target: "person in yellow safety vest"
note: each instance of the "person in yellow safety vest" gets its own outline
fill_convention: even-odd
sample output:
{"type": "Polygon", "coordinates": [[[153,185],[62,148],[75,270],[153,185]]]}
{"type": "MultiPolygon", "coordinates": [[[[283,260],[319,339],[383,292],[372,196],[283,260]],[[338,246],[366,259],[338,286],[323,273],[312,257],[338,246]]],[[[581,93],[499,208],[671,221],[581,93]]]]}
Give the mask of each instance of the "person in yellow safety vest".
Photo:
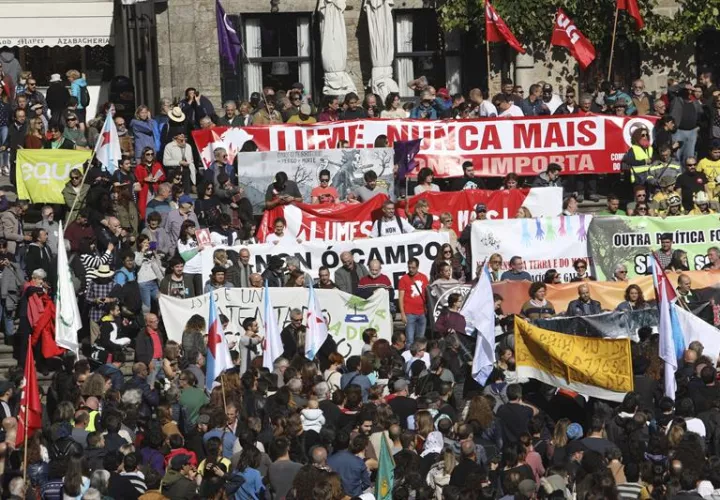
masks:
{"type": "Polygon", "coordinates": [[[682,172],[681,166],[676,163],[672,156],[672,147],[668,144],[663,144],[658,147],[659,158],[648,167],[647,176],[647,183],[652,193],[659,189],[658,181],[664,177],[672,177],[675,181],[682,172]]]}
{"type": "Polygon", "coordinates": [[[87,432],[94,432],[97,427],[97,420],[100,415],[99,406],[99,401],[97,397],[91,396],[85,399],[85,405],[86,409],[89,413],[89,422],[86,428],[87,432]]]}
{"type": "Polygon", "coordinates": [[[667,208],[662,215],[663,217],[672,216],[677,216],[684,215],[680,194],[673,194],[668,197],[667,202],[667,208]]]}
{"type": "Polygon", "coordinates": [[[718,212],[710,207],[710,201],[708,195],[704,191],[700,191],[695,193],[693,198],[694,204],[694,208],[687,214],[692,215],[701,215],[714,214],[718,212]]]}
{"type": "Polygon", "coordinates": [[[621,165],[622,170],[629,172],[630,176],[630,182],[635,185],[640,184],[645,184],[647,181],[647,173],[653,157],[653,149],[651,145],[650,134],[648,129],[644,127],[638,127],[631,133],[631,147],[623,158],[621,165]]]}
{"type": "Polygon", "coordinates": [[[660,190],[652,197],[652,201],[658,206],[658,212],[665,212],[668,207],[668,199],[674,195],[680,195],[676,189],[676,185],[675,178],[671,176],[666,176],[661,178],[659,182],[660,190]]]}

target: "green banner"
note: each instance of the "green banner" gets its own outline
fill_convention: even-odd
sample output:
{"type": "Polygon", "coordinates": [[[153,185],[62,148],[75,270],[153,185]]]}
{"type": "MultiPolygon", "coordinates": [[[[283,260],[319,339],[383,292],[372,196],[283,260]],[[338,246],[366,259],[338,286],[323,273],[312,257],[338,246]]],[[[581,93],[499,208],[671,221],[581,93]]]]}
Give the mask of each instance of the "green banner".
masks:
{"type": "Polygon", "coordinates": [[[708,248],[720,245],[720,223],[717,215],[703,215],[704,216],[651,217],[597,216],[592,219],[588,232],[588,251],[592,261],[595,275],[598,280],[612,279],[616,264],[626,264],[629,278],[650,273],[649,254],[660,249],[660,238],[663,233],[673,233],[673,249],[680,249],[686,251],[690,270],[700,270],[707,262],[706,256],[708,248]]]}
{"type": "Polygon", "coordinates": [[[92,152],[88,150],[32,149],[20,149],[17,154],[16,182],[18,198],[30,200],[31,203],[44,203],[65,204],[62,192],[69,178],[71,170],[76,169],[83,171],[84,164],[90,157],[92,152]]]}

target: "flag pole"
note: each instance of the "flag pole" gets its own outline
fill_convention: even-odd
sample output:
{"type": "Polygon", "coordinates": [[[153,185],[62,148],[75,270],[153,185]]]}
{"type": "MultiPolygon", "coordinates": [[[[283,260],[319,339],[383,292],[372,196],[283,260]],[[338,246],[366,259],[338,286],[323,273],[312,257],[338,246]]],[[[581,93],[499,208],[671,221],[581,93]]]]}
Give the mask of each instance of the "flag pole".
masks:
{"type": "Polygon", "coordinates": [[[491,79],[491,68],[490,53],[490,49],[488,37],[486,32],[486,49],[487,71],[487,84],[488,94],[490,93],[491,79]]]}
{"type": "MultiPolygon", "coordinates": [[[[86,164],[87,165],[83,174],[83,175],[80,185],[81,189],[85,182],[88,173],[91,167],[93,161],[95,157],[95,147],[89,159],[86,164]]],[[[69,213],[66,219],[68,225],[72,220],[72,215],[75,209],[77,202],[80,197],[78,193],[74,200],[69,213]]],[[[102,136],[97,139],[101,140],[102,136]]]]}
{"type": "MultiPolygon", "coordinates": [[[[26,402],[25,405],[24,428],[25,437],[24,438],[24,447],[23,470],[23,483],[27,482],[27,471],[28,449],[28,445],[29,435],[28,431],[29,403],[29,396],[27,393],[27,380],[25,380],[25,387],[23,387],[23,391],[25,391],[25,398],[26,402]]],[[[28,341],[28,349],[32,349],[31,339],[29,336],[28,341]]]]}
{"type": "Polygon", "coordinates": [[[222,393],[223,405],[225,413],[227,413],[226,400],[225,390],[224,381],[224,373],[222,373],[220,377],[221,377],[221,391],[222,393]]]}
{"type": "Polygon", "coordinates": [[[611,81],[612,75],[612,69],[614,53],[614,49],[616,37],[616,32],[618,23],[619,11],[619,2],[616,0],[616,6],[614,19],[614,23],[611,42],[611,47],[609,65],[607,79],[607,81],[611,81]]]}

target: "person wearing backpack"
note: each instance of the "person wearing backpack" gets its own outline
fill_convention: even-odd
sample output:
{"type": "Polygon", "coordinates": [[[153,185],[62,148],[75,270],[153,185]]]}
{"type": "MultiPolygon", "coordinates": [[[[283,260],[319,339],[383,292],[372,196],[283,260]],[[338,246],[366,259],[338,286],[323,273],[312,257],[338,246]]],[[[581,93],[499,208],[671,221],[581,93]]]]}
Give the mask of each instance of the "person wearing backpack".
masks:
{"type": "Polygon", "coordinates": [[[382,206],[382,216],[374,222],[371,233],[371,237],[375,237],[411,233],[416,229],[405,219],[395,213],[395,205],[393,201],[387,199],[382,206]]]}
{"type": "Polygon", "coordinates": [[[85,75],[76,70],[72,69],[66,72],[66,76],[71,86],[70,91],[71,95],[77,99],[78,103],[76,113],[81,130],[85,131],[86,116],[86,111],[90,103],[90,98],[85,75]]]}

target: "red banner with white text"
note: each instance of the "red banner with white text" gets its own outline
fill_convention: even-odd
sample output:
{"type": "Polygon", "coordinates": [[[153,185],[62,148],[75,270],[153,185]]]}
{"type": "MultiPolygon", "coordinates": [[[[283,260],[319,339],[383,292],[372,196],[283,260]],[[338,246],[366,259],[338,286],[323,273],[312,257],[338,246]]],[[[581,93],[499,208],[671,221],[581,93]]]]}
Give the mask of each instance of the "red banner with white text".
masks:
{"type": "Polygon", "coordinates": [[[321,204],[299,204],[283,206],[279,206],[264,212],[257,235],[258,242],[264,243],[268,235],[273,233],[273,225],[276,218],[283,217],[287,223],[286,232],[305,241],[319,240],[328,241],[348,241],[369,236],[371,232],[373,221],[379,216],[382,205],[388,196],[378,195],[363,203],[321,204]]]}
{"type": "MultiPolygon", "coordinates": [[[[470,190],[451,192],[424,193],[395,203],[399,214],[412,213],[418,200],[423,199],[428,200],[429,212],[434,217],[434,229],[440,228],[439,217],[444,212],[449,212],[452,216],[453,222],[452,227],[458,235],[464,227],[475,219],[474,207],[481,202],[486,206],[488,219],[505,218],[514,218],[522,205],[528,207],[534,216],[555,216],[560,213],[562,202],[562,190],[558,188],[533,188],[494,191],[486,190],[470,190]]],[[[287,223],[286,233],[304,240],[345,241],[368,237],[371,232],[373,222],[381,215],[380,209],[387,196],[379,195],[364,203],[327,205],[303,204],[280,206],[264,212],[258,232],[258,241],[263,243],[268,235],[272,233],[275,218],[284,217],[287,223]]]]}
{"type": "Polygon", "coordinates": [[[621,159],[630,147],[630,136],[635,128],[642,126],[652,130],[655,119],[651,117],[621,117],[601,115],[564,115],[560,116],[437,121],[417,120],[362,120],[320,123],[311,125],[277,125],[236,128],[219,127],[193,131],[193,137],[205,164],[212,162],[212,151],[219,146],[227,148],[231,161],[246,142],[253,141],[260,151],[318,150],[335,148],[339,140],[349,141],[348,148],[371,148],[379,136],[386,135],[391,146],[397,140],[423,139],[420,152],[416,157],[418,168],[431,167],[437,177],[454,177],[463,175],[461,166],[464,161],[473,161],[477,175],[500,177],[512,172],[522,176],[532,176],[544,171],[550,162],[559,163],[564,167],[562,174],[603,174],[620,172],[621,159]]]}

